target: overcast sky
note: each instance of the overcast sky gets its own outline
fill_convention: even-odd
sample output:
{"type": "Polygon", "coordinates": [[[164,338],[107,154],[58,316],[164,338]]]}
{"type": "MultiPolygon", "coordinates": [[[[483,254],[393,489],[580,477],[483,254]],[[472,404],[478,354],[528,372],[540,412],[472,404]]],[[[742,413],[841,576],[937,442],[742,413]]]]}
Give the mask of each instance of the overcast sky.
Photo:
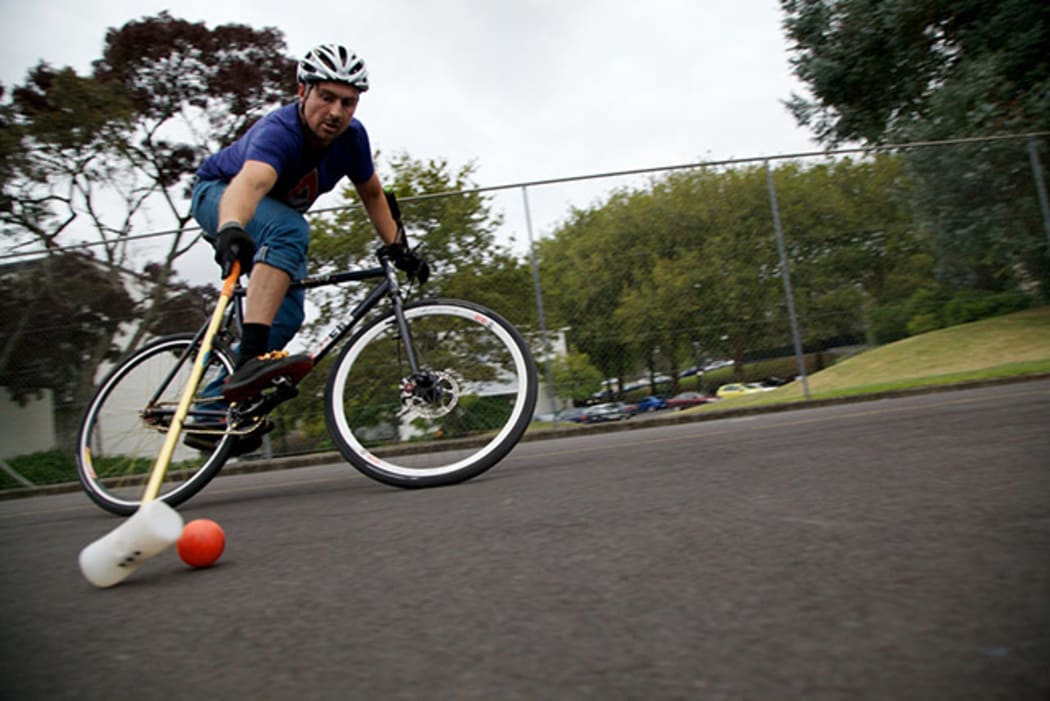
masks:
{"type": "MultiPolygon", "coordinates": [[[[474,160],[477,185],[488,186],[710,160],[781,155],[818,149],[808,133],[797,126],[781,102],[800,88],[790,71],[778,0],[377,0],[373,2],[289,2],[285,0],[182,0],[167,3],[150,0],[0,0],[0,81],[9,86],[23,80],[28,69],[42,59],[86,73],[101,51],[106,29],[166,9],[175,17],[214,26],[232,22],[280,28],[292,55],[299,56],[319,42],[344,42],[368,63],[372,86],[356,114],[368,129],[374,147],[387,154],[405,150],[415,158],[445,158],[454,168],[474,160]]],[[[548,233],[570,204],[587,205],[617,182],[603,182],[529,190],[536,235],[548,233]]],[[[510,228],[522,240],[521,192],[501,197],[510,228]]]]}

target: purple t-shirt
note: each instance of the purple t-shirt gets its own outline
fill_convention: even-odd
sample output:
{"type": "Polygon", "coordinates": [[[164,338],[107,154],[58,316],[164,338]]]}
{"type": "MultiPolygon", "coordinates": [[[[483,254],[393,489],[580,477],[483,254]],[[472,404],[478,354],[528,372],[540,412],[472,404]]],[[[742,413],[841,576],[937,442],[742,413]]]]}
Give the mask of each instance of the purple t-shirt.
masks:
{"type": "Polygon", "coordinates": [[[197,172],[198,179],[229,182],[240,170],[246,160],[256,160],[269,164],[277,171],[278,179],[268,196],[282,201],[300,212],[306,212],[319,195],[332,190],[344,175],[355,183],[363,183],[372,177],[374,169],[367,132],[358,120],[352,119],[349,128],[326,148],[319,150],[310,146],[298,115],[298,103],[291,103],[269,113],[249,128],[243,137],[206,159],[197,172]]]}

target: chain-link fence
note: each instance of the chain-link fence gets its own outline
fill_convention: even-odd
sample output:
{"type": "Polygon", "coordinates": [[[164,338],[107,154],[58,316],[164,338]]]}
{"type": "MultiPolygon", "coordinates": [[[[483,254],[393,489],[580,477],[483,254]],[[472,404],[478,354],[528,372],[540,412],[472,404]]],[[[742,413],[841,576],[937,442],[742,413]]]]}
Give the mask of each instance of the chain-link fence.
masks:
{"type": "MultiPolygon", "coordinates": [[[[842,151],[829,155],[734,161],[653,174],[575,215],[555,233],[556,241],[539,241],[539,288],[556,331],[564,330],[569,350],[586,356],[584,367],[599,368],[604,389],[589,395],[569,379],[551,378],[559,400],[638,399],[648,394],[668,395],[689,389],[711,394],[724,384],[755,383],[769,387],[797,377],[807,397],[806,376],[857,350],[940,328],[1045,303],[1049,271],[1050,227],[1042,170],[1046,144],[1032,137],[903,146],[875,151],[842,151]]],[[[593,371],[580,385],[594,384],[593,371]]]]}
{"type": "MultiPolygon", "coordinates": [[[[470,231],[458,232],[460,244],[434,248],[436,276],[428,291],[487,303],[524,330],[541,365],[540,415],[601,401],[631,402],[692,392],[708,398],[730,384],[776,385],[793,381],[809,396],[809,376],[857,351],[944,327],[1044,304],[1050,294],[1050,223],[1043,166],[1049,159],[1045,134],[690,164],[407,197],[401,203],[410,232],[433,202],[482,201],[501,220],[496,236],[501,255],[479,256],[477,265],[459,266],[470,231]]],[[[122,352],[156,335],[195,328],[205,317],[215,295],[199,287],[166,285],[163,306],[143,325],[141,311],[159,287],[148,272],[115,271],[80,249],[35,257],[6,254],[0,261],[2,352],[0,363],[3,485],[19,486],[19,460],[54,461],[57,478],[71,476],[67,453],[92,387],[122,352]]],[[[290,408],[278,410],[277,426],[263,449],[268,456],[328,449],[322,410],[323,371],[290,408]]],[[[303,338],[324,332],[346,298],[317,297],[303,338]]],[[[353,209],[320,213],[316,226],[341,226],[361,213],[353,209]]]]}

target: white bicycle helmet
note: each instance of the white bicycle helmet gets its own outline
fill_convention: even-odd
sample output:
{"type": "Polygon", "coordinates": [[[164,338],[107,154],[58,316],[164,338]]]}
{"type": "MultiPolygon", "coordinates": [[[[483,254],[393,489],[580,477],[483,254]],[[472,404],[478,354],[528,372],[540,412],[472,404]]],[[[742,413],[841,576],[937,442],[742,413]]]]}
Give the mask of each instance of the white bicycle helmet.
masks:
{"type": "Polygon", "coordinates": [[[363,60],[344,46],[336,44],[322,44],[309,51],[298,64],[297,79],[299,83],[309,84],[325,81],[344,83],[352,86],[363,92],[369,90],[368,73],[363,60]]]}

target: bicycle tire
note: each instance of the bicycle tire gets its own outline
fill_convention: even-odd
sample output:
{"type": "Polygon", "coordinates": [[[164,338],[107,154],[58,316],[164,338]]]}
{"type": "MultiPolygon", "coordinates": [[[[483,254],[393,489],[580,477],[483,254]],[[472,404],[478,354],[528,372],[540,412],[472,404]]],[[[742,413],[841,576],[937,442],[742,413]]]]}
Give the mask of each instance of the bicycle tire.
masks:
{"type": "MultiPolygon", "coordinates": [[[[180,334],[157,339],[119,361],[100,384],[85,411],[77,436],[75,459],[78,478],[88,496],[102,509],[118,515],[130,515],[139,508],[147,479],[167,434],[167,426],[188,380],[193,361],[192,356],[182,363],[177,374],[161,387],[171,370],[193,342],[193,334],[180,334]],[[154,393],[158,393],[159,402],[149,404],[154,393]]],[[[179,444],[174,453],[158,497],[173,506],[184,502],[203,488],[221,468],[230,453],[234,437],[228,433],[222,435],[211,452],[204,452],[179,444]]],[[[215,344],[199,387],[204,387],[221,372],[232,373],[233,363],[229,349],[215,344]]],[[[199,415],[192,406],[187,423],[199,415]]]]}
{"type": "Polygon", "coordinates": [[[421,366],[436,378],[438,401],[428,402],[412,393],[419,390],[409,372],[395,317],[392,312],[366,326],[345,345],[329,375],[325,395],[325,412],[329,433],[343,457],[360,472],[377,481],[406,489],[457,484],[483,473],[504,458],[522,437],[534,414],[538,386],[536,366],[523,336],[501,316],[478,304],[452,299],[431,299],[406,305],[404,312],[421,366]]]}

